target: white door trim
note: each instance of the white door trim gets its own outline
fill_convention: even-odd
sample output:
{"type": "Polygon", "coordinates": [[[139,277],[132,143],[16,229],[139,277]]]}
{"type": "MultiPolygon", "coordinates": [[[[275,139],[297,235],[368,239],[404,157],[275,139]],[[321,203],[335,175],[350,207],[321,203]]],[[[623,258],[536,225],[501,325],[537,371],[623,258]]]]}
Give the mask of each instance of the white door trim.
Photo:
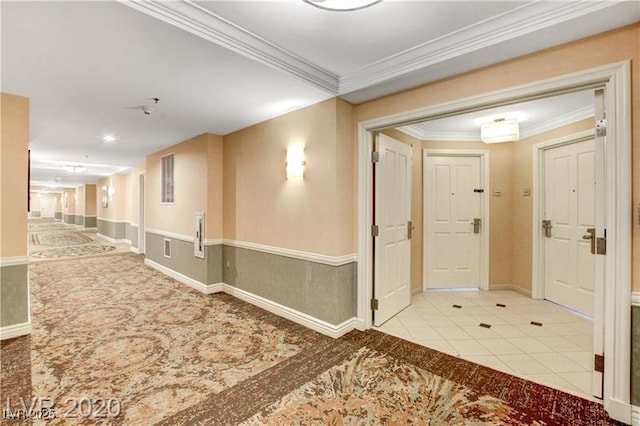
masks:
{"type": "Polygon", "coordinates": [[[607,89],[607,109],[613,119],[608,122],[607,169],[615,174],[607,183],[607,193],[616,195],[608,198],[607,211],[608,249],[605,300],[605,375],[604,406],[610,416],[619,421],[630,423],[631,417],[630,392],[630,357],[631,347],[630,336],[631,268],[631,136],[630,61],[627,60],[510,88],[364,121],[358,123],[358,215],[357,236],[358,250],[357,325],[359,329],[371,328],[371,312],[369,304],[372,294],[371,268],[372,258],[372,243],[370,234],[372,213],[372,169],[371,158],[372,144],[371,131],[418,121],[443,115],[487,108],[492,106],[545,96],[555,93],[605,85],[607,89]]]}
{"type": "Polygon", "coordinates": [[[543,215],[543,204],[541,198],[542,179],[544,178],[541,170],[544,152],[549,149],[583,141],[593,138],[594,133],[592,129],[565,136],[536,144],[532,147],[533,153],[532,158],[533,162],[532,167],[532,268],[532,288],[531,297],[535,299],[544,299],[544,286],[541,282],[541,277],[544,277],[543,246],[540,241],[540,222],[543,215]]]}
{"type": "Polygon", "coordinates": [[[138,210],[138,245],[137,250],[138,254],[146,254],[146,223],[145,219],[146,187],[146,172],[139,172],[138,177],[138,199],[139,203],[138,210]]]}
{"type": "MultiPolygon", "coordinates": [[[[482,185],[485,190],[483,199],[482,210],[483,221],[481,227],[482,231],[481,240],[480,271],[480,290],[489,290],[489,252],[490,212],[489,193],[490,185],[489,150],[467,150],[445,149],[423,149],[423,165],[427,165],[427,156],[444,156],[451,157],[455,156],[468,157],[476,157],[480,158],[482,185]]],[[[423,166],[423,243],[423,291],[427,290],[427,265],[426,258],[428,239],[426,213],[427,194],[426,177],[426,166],[423,166]]]]}

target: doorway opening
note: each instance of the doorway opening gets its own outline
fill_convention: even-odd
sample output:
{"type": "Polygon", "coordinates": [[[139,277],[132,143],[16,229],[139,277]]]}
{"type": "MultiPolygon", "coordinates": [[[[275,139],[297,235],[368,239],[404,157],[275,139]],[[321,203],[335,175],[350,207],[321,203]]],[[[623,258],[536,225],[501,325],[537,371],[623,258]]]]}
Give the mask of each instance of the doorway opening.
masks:
{"type": "MultiPolygon", "coordinates": [[[[373,295],[371,265],[373,242],[369,233],[371,218],[371,165],[366,162],[372,147],[370,131],[413,124],[425,119],[432,120],[503,105],[511,105],[521,101],[546,98],[556,95],[603,87],[608,91],[605,101],[608,111],[608,132],[605,159],[607,171],[606,194],[612,194],[605,205],[607,234],[609,251],[604,262],[611,273],[604,276],[603,310],[611,313],[604,318],[603,335],[607,335],[606,344],[604,399],[605,407],[612,417],[625,420],[630,411],[628,386],[629,382],[629,358],[630,344],[628,336],[629,326],[630,252],[630,201],[628,191],[630,184],[630,167],[628,163],[630,142],[629,97],[627,88],[629,80],[629,64],[625,62],[484,95],[360,123],[359,168],[359,263],[358,314],[361,329],[371,327],[371,319],[366,316],[370,312],[369,300],[373,295]]],[[[497,285],[489,285],[493,289],[509,289],[515,286],[511,283],[493,279],[499,271],[491,270],[491,278],[497,285]]],[[[506,189],[491,187],[491,197],[505,199],[506,189]]],[[[518,195],[532,197],[531,186],[518,188],[518,195]]],[[[501,225],[515,229],[521,229],[506,221],[501,225]]],[[[492,158],[492,171],[495,165],[492,158]]]]}

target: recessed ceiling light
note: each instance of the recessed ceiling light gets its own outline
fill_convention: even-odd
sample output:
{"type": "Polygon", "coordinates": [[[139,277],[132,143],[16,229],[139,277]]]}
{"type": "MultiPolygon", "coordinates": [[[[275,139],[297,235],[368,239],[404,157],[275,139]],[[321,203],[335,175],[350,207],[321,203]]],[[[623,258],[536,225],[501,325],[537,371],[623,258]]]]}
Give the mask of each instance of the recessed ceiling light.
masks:
{"type": "Polygon", "coordinates": [[[108,142],[112,142],[115,141],[115,137],[111,135],[107,135],[103,137],[104,141],[108,142]]]}
{"type": "Polygon", "coordinates": [[[79,166],[69,165],[63,167],[64,170],[70,173],[81,173],[87,170],[86,169],[86,168],[82,166],[79,166]]]}
{"type": "Polygon", "coordinates": [[[353,11],[366,8],[374,5],[381,2],[383,0],[302,0],[307,3],[319,8],[327,10],[336,11],[353,11]]]}

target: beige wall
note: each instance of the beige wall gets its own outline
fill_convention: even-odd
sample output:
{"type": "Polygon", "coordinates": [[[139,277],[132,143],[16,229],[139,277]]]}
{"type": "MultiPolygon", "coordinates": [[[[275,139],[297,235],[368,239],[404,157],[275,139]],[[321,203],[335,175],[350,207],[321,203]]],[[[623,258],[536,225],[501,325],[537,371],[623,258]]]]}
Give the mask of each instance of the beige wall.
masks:
{"type": "Polygon", "coordinates": [[[126,220],[126,175],[121,174],[117,174],[99,180],[96,187],[97,207],[97,217],[101,219],[105,219],[113,221],[122,221],[126,220]],[[108,188],[113,187],[112,194],[109,198],[108,207],[103,209],[102,204],[102,192],[104,187],[108,188]]]}
{"type": "Polygon", "coordinates": [[[216,135],[208,134],[208,147],[207,180],[208,184],[207,191],[207,207],[205,219],[205,239],[219,239],[223,238],[223,165],[224,145],[222,136],[216,135]]]}
{"type": "Polygon", "coordinates": [[[85,203],[85,185],[81,185],[77,187],[76,186],[76,191],[75,196],[77,200],[75,204],[76,205],[76,209],[75,214],[78,215],[85,216],[85,210],[86,212],[85,203]]]}
{"type": "Polygon", "coordinates": [[[190,236],[194,235],[194,212],[204,212],[207,208],[207,183],[208,149],[209,137],[206,133],[148,156],[147,155],[146,164],[145,202],[146,228],[176,233],[190,236]],[[171,204],[161,204],[161,157],[174,153],[174,180],[175,202],[171,204]]]}
{"type": "Polygon", "coordinates": [[[0,258],[4,257],[27,256],[27,209],[29,121],[29,110],[30,106],[28,98],[2,93],[0,100],[0,240],[0,258]]]}
{"type": "Polygon", "coordinates": [[[96,184],[87,184],[83,187],[85,187],[85,216],[96,216],[97,212],[97,188],[96,184]]]}
{"type": "Polygon", "coordinates": [[[351,106],[334,98],[224,136],[224,237],[237,240],[333,256],[345,255],[355,252],[353,219],[354,211],[354,163],[351,106]],[[285,169],[287,148],[294,145],[303,145],[306,163],[303,179],[287,179],[285,169]]]}
{"type": "Polygon", "coordinates": [[[125,201],[125,219],[134,224],[139,224],[139,178],[141,173],[144,173],[144,164],[143,164],[132,167],[131,169],[125,176],[125,192],[126,196],[125,201]]]}
{"type": "Polygon", "coordinates": [[[62,191],[61,201],[62,203],[62,213],[69,215],[74,215],[76,210],[76,203],[75,199],[76,189],[74,188],[63,188],[62,191]],[[65,203],[65,196],[67,201],[65,203]]]}
{"type": "MultiPolygon", "coordinates": [[[[633,206],[640,204],[640,113],[640,69],[638,63],[640,59],[640,24],[630,26],[581,40],[467,73],[420,87],[357,105],[355,109],[355,120],[358,122],[438,104],[480,94],[536,81],[624,60],[631,60],[632,70],[632,116],[633,138],[632,143],[633,181],[633,206]]],[[[633,287],[640,291],[640,227],[634,222],[633,229],[633,287]]]]}

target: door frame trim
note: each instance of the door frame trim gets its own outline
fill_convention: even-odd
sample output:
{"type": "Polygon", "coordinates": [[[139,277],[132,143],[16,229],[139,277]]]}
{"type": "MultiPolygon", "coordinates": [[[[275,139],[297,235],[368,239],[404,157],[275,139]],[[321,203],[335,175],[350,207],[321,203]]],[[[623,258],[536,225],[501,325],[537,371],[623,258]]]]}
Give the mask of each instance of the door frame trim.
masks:
{"type": "Polygon", "coordinates": [[[614,171],[615,175],[607,183],[607,192],[616,195],[609,198],[607,206],[608,249],[605,288],[605,368],[604,405],[611,418],[630,424],[631,416],[630,391],[630,366],[631,252],[632,213],[631,192],[631,68],[629,60],[618,62],[491,92],[358,122],[357,127],[357,241],[358,263],[356,307],[357,317],[357,328],[362,330],[370,328],[372,323],[369,301],[372,295],[372,241],[370,232],[372,223],[372,165],[371,161],[372,143],[372,131],[408,124],[422,120],[471,111],[593,87],[605,85],[607,89],[606,107],[613,119],[608,121],[607,170],[614,171]]]}
{"type": "Polygon", "coordinates": [[[423,171],[422,176],[423,192],[422,196],[423,206],[423,213],[422,217],[423,227],[423,265],[422,269],[423,277],[422,287],[423,291],[427,291],[427,269],[428,265],[427,258],[428,248],[427,215],[427,206],[426,165],[427,157],[475,157],[480,159],[481,175],[483,188],[485,189],[482,205],[482,226],[480,264],[480,276],[479,289],[484,290],[489,290],[489,265],[490,199],[489,195],[490,187],[490,151],[486,149],[471,150],[467,149],[460,150],[454,149],[423,149],[423,171]]]}
{"type": "Polygon", "coordinates": [[[543,215],[542,189],[544,186],[542,182],[544,178],[543,170],[544,162],[544,155],[547,150],[584,141],[593,138],[593,130],[586,130],[532,145],[532,246],[532,278],[531,297],[534,299],[544,299],[544,284],[540,281],[544,274],[544,262],[542,261],[544,253],[544,244],[541,243],[540,232],[540,220],[543,215]]]}

